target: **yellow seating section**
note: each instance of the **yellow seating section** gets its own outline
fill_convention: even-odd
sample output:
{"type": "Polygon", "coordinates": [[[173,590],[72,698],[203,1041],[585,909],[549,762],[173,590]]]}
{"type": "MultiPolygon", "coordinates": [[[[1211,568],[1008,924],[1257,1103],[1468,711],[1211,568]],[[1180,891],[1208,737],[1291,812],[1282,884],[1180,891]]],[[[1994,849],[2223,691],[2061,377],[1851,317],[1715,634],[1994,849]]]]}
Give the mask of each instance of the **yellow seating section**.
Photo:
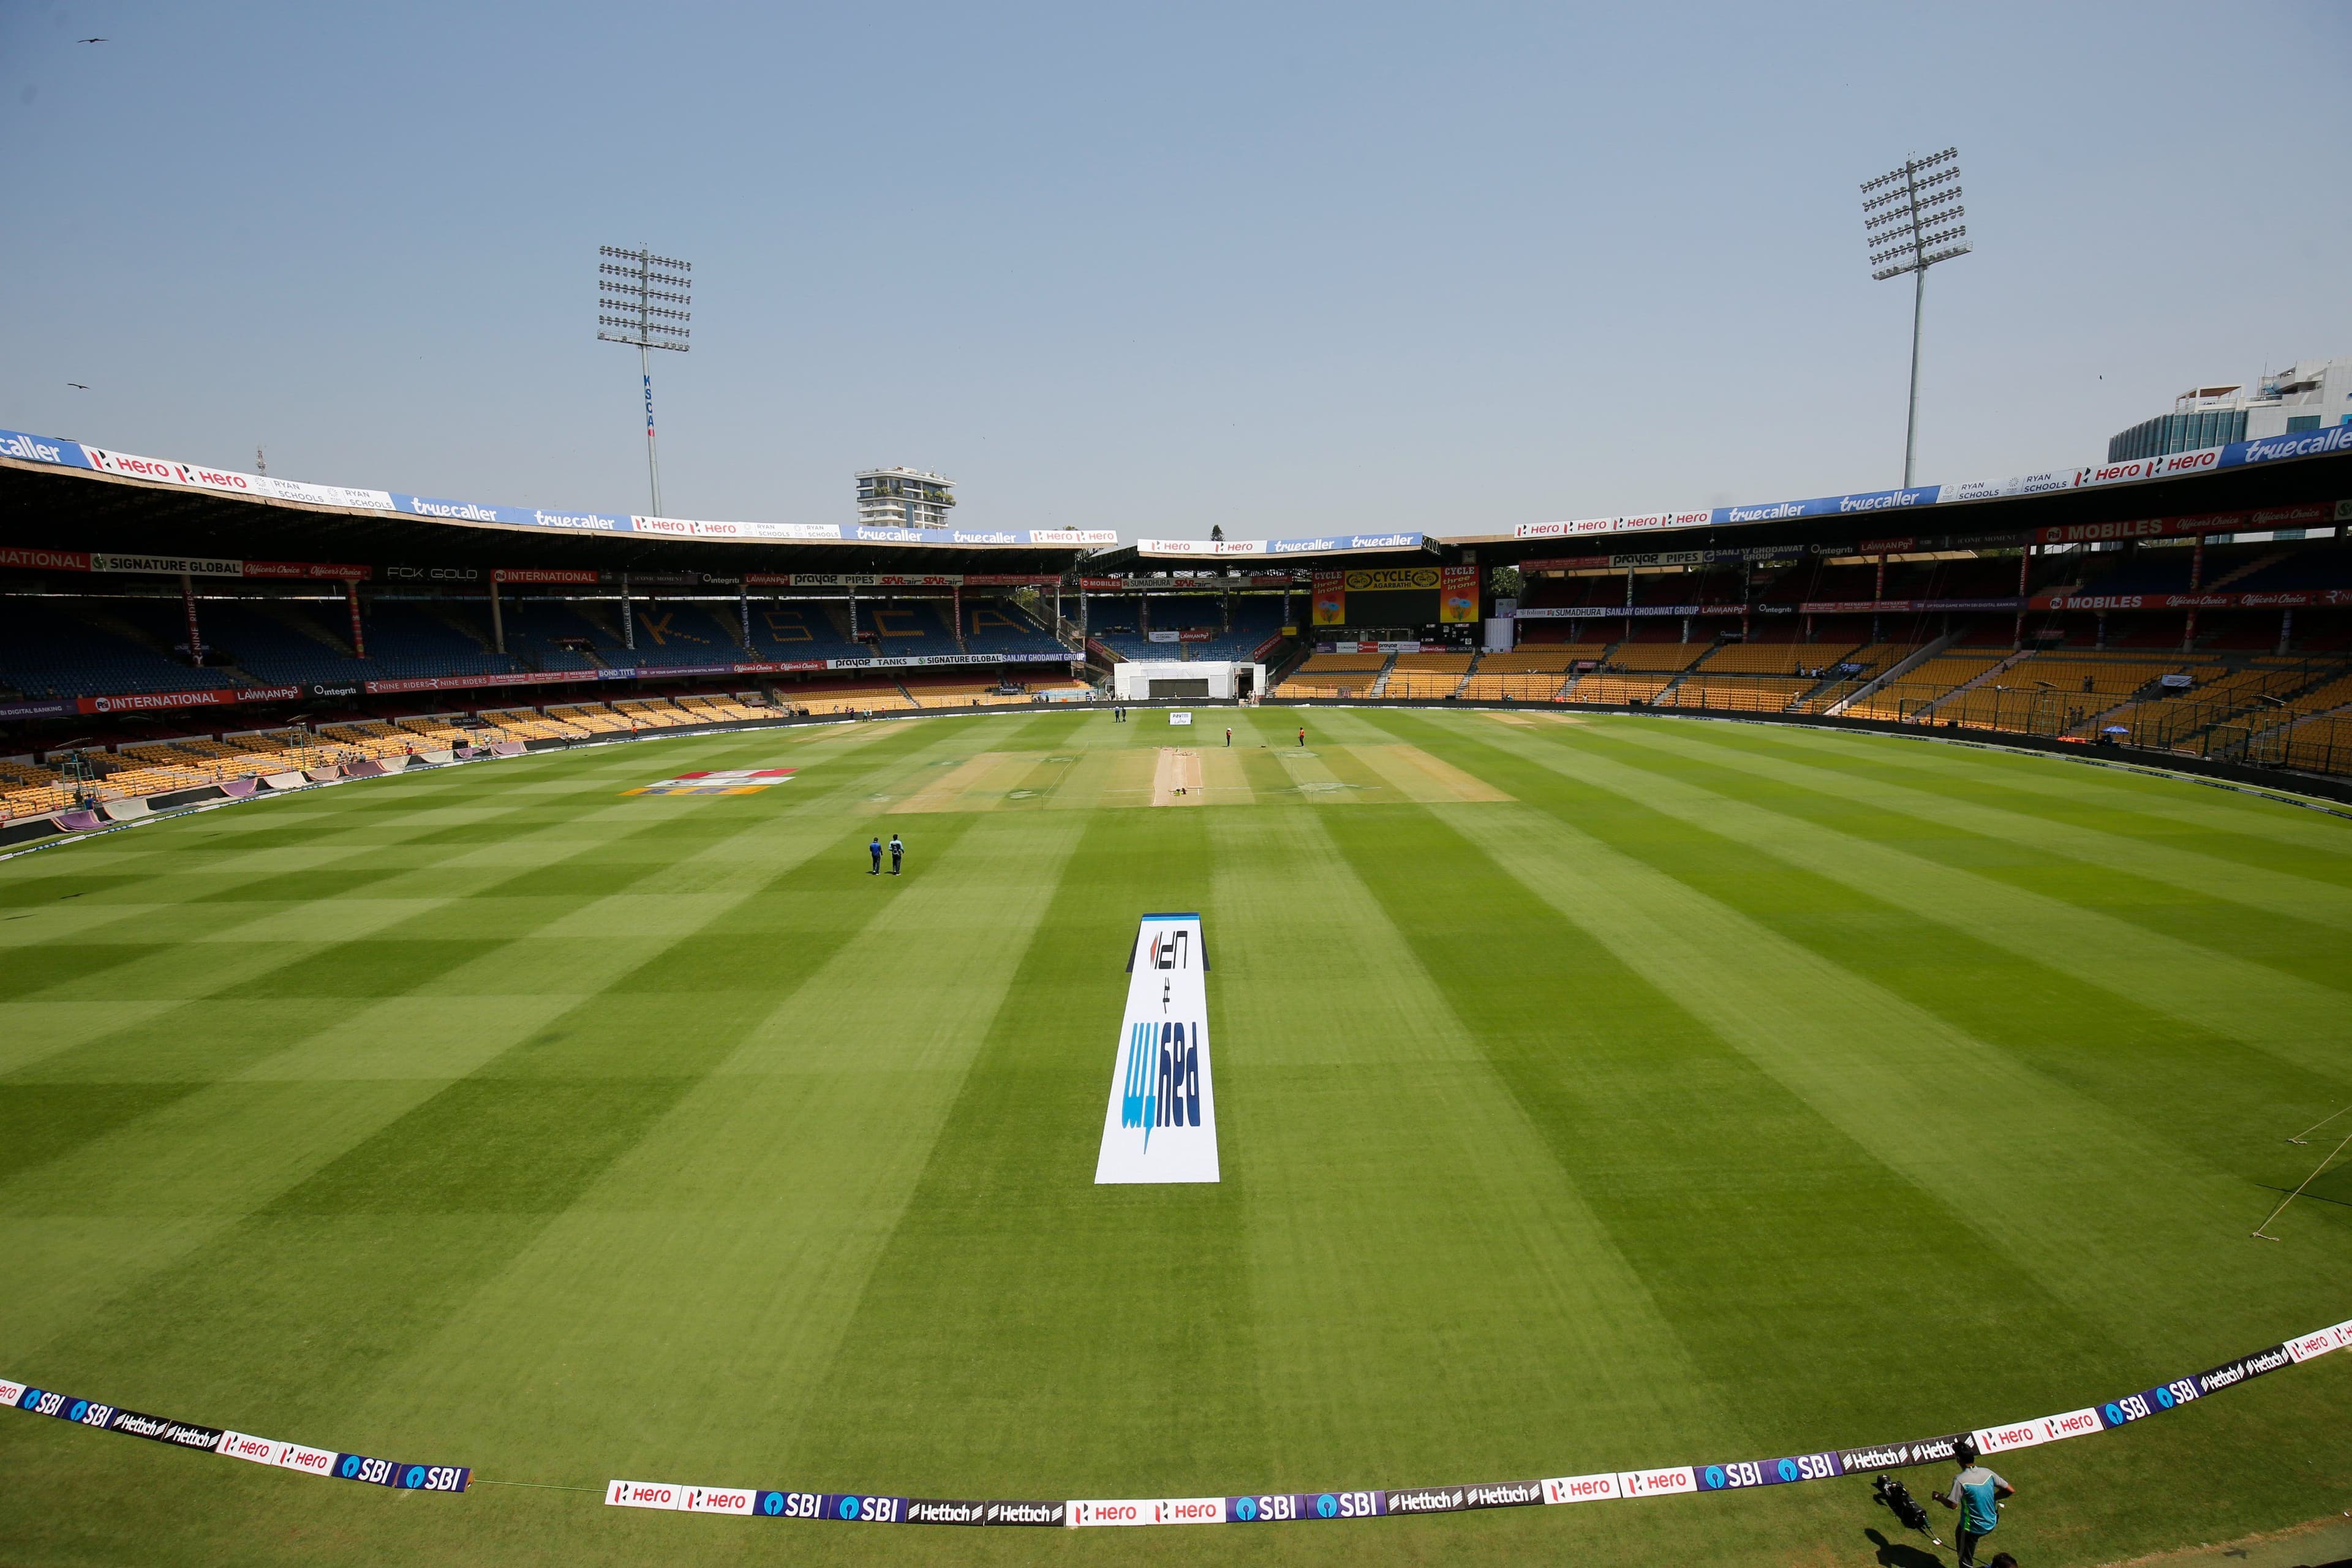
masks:
{"type": "Polygon", "coordinates": [[[1541,672],[1567,673],[1574,660],[1596,658],[1596,651],[1591,647],[1559,644],[1522,647],[1517,649],[1485,654],[1478,662],[1477,672],[1479,676],[1541,672]]]}
{"type": "MultiPolygon", "coordinates": [[[[1676,672],[1689,668],[1716,647],[1712,642],[1647,643],[1629,641],[1619,643],[1606,653],[1606,661],[1614,670],[1626,673],[1676,672]]],[[[1578,657],[1591,658],[1595,656],[1587,651],[1578,657]]]]}
{"type": "Polygon", "coordinates": [[[1676,707],[1734,711],[1774,712],[1786,710],[1793,700],[1818,683],[1811,679],[1800,677],[1709,677],[1706,666],[1685,678],[1664,701],[1676,707]]]}
{"type": "Polygon", "coordinates": [[[1401,668],[1391,672],[1383,695],[1390,698],[1426,700],[1439,700],[1454,695],[1463,683],[1467,662],[1465,658],[1461,669],[1444,671],[1405,670],[1401,668]]]}
{"type": "Polygon", "coordinates": [[[1468,678],[1459,696],[1465,700],[1490,700],[1544,701],[1555,697],[1568,679],[1564,670],[1528,670],[1491,672],[1482,665],[1480,671],[1468,678]]]}
{"type": "Polygon", "coordinates": [[[1628,675],[1595,673],[1579,677],[1564,694],[1564,700],[1571,702],[1617,705],[1653,701],[1675,678],[1671,675],[1628,675]]]}

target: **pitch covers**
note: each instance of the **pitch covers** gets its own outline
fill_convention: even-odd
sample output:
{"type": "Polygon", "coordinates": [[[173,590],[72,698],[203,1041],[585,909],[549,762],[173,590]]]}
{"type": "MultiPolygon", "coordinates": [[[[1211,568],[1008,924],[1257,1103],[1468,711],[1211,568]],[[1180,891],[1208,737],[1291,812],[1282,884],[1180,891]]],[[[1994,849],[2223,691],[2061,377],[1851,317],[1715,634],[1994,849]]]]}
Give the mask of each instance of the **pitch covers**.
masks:
{"type": "Polygon", "coordinates": [[[1200,916],[1194,912],[1143,915],[1129,963],[1130,984],[1117,1047],[1095,1184],[1215,1183],[1220,1180],[1205,999],[1206,959],[1200,916]]]}

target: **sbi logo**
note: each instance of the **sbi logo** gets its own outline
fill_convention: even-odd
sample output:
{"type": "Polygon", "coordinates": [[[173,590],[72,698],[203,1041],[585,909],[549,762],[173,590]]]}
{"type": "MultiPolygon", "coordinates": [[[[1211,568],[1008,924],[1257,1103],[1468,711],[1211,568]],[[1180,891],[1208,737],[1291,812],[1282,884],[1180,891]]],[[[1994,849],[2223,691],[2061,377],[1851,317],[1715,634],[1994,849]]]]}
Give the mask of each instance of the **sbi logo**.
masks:
{"type": "Polygon", "coordinates": [[[1706,1469],[1705,1475],[1706,1485],[1710,1489],[1723,1489],[1727,1483],[1727,1478],[1722,1467],[1710,1465],[1706,1469]]]}
{"type": "Polygon", "coordinates": [[[338,1468],[340,1475],[345,1479],[354,1479],[358,1474],[362,1461],[359,1456],[347,1453],[342,1458],[338,1468]]]}
{"type": "Polygon", "coordinates": [[[421,1466],[413,1466],[404,1474],[403,1486],[407,1489],[413,1489],[422,1486],[425,1478],[425,1468],[421,1466]]]}
{"type": "Polygon", "coordinates": [[[855,1521],[858,1519],[860,1500],[856,1496],[845,1495],[837,1506],[838,1517],[845,1521],[855,1521]]]}
{"type": "Polygon", "coordinates": [[[782,1493],[772,1491],[762,1494],[760,1502],[761,1511],[771,1516],[780,1515],[783,1510],[784,1499],[782,1493]]]}
{"type": "Polygon", "coordinates": [[[1257,1509],[1255,1498],[1245,1497],[1239,1499],[1234,1511],[1240,1521],[1247,1522],[1255,1521],[1257,1514],[1257,1509]]]}
{"type": "Polygon", "coordinates": [[[1329,1519],[1337,1515],[1339,1507],[1336,1496],[1332,1494],[1323,1494],[1318,1498],[1315,1507],[1318,1517],[1329,1519]]]}
{"type": "Polygon", "coordinates": [[[2105,1406],[2105,1416],[2110,1426],[2124,1425],[2124,1415],[2118,1405],[2111,1403],[2105,1406]]]}
{"type": "Polygon", "coordinates": [[[1776,1470],[1781,1482],[1791,1482],[1797,1480],[1800,1475],[1799,1468],[1794,1460],[1784,1458],[1779,1462],[1776,1470]]]}
{"type": "Polygon", "coordinates": [[[2168,1410],[2175,1405],[2175,1398],[2168,1387],[2156,1390],[2156,1397],[2159,1405],[2168,1410]]]}

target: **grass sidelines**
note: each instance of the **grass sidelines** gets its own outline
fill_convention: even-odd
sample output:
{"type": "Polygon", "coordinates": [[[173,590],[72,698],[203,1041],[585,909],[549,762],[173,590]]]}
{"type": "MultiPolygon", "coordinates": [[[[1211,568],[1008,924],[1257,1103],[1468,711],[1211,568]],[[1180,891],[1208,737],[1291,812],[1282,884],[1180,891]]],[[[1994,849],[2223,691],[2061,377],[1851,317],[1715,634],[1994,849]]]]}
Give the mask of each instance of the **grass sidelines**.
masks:
{"type": "MultiPolygon", "coordinates": [[[[1206,809],[1146,809],[1165,731],[1081,712],[891,722],[817,745],[754,733],[533,757],[187,817],[0,866],[0,1238],[13,1262],[0,1372],[299,1441],[473,1465],[483,1479],[592,1488],[619,1474],[935,1496],[1167,1496],[1562,1474],[1885,1439],[2074,1405],[2352,1311],[2351,1189],[2297,1202],[2272,1248],[2243,1235],[2310,1163],[2283,1137],[2352,1097],[2341,942],[2352,921],[2352,824],[2173,781],[1874,738],[1611,718],[1537,728],[1464,715],[1360,711],[1235,715],[1237,785],[1197,742],[1206,809]],[[1206,921],[1226,1180],[1213,1189],[1096,1189],[1089,1181],[1133,916],[1197,907],[1206,921]],[[622,796],[678,771],[782,765],[801,773],[754,797],[622,796]],[[867,879],[863,845],[902,831],[911,875],[867,879]]],[[[485,1488],[457,1499],[374,1495],[25,1420],[0,1420],[21,1560],[716,1562],[775,1549],[759,1526],[603,1510],[595,1494],[485,1488]]],[[[2352,1505],[2347,1357],[2332,1357],[2139,1428],[2019,1454],[2006,1544],[2032,1563],[2090,1563],[2283,1526],[2352,1505]]],[[[1281,1536],[1285,1560],[1836,1561],[1878,1552],[1861,1481],[1752,1495],[1385,1521],[1281,1536]]],[[[808,1527],[783,1548],[823,1561],[1264,1556],[1249,1531],[1078,1538],[808,1527]]]]}

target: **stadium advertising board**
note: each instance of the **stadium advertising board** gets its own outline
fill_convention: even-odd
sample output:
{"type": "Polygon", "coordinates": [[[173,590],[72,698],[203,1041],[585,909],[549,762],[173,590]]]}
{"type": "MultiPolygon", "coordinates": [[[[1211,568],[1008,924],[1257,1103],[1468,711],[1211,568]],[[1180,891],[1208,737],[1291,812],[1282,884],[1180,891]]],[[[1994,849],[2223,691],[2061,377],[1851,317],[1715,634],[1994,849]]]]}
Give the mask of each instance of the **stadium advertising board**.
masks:
{"type": "MultiPolygon", "coordinates": [[[[1943,1436],[1759,1460],[1725,1460],[1549,1479],[1454,1486],[1141,1500],[1010,1500],[912,1499],[885,1494],[705,1486],[615,1479],[604,1489],[606,1506],[834,1522],[972,1526],[1114,1527],[1178,1524],[1305,1522],[1536,1505],[1559,1505],[1726,1491],[1953,1462],[1964,1438],[1987,1455],[2102,1434],[2179,1408],[2255,1378],[2352,1346],[2352,1319],[2242,1355],[2201,1373],[2095,1405],[1943,1436]]],[[[472,1472],[467,1467],[404,1463],[271,1439],[114,1406],[0,1377],[0,1406],[299,1473],[410,1490],[457,1492],[467,1489],[472,1472]]],[[[1142,961],[1151,922],[1190,921],[1197,933],[1197,916],[1147,916],[1136,955],[1142,961]]],[[[1167,973],[1139,961],[1138,973],[1167,973]]]]}
{"type": "Polygon", "coordinates": [[[288,700],[303,695],[299,686],[218,689],[83,697],[74,700],[74,710],[83,714],[110,714],[288,700]]]}
{"type": "Polygon", "coordinates": [[[2259,531],[2326,524],[2334,520],[2335,509],[2324,502],[2196,515],[2163,517],[2046,527],[2034,530],[2032,538],[2035,544],[2098,542],[2236,531],[2259,531]]]}
{"type": "MultiPolygon", "coordinates": [[[[519,508],[367,489],[310,484],[125,453],[23,432],[0,430],[0,459],[79,469],[132,480],[194,488],[252,499],[402,513],[446,521],[594,533],[630,532],[668,537],[779,542],[858,542],[972,547],[1099,548],[1117,544],[1116,531],[1078,529],[975,531],[846,525],[730,522],[519,508]]],[[[2352,451],[2352,424],[2156,458],[2054,469],[1996,481],[1970,481],[1764,503],[1517,525],[1512,534],[1522,540],[1743,524],[1816,516],[1869,514],[2173,478],[2352,451]]],[[[1140,540],[1136,549],[1145,556],[1212,559],[1422,549],[1428,541],[1416,531],[1256,541],[1140,540]]]]}
{"type": "Polygon", "coordinates": [[[1134,545],[1139,555],[1156,558],[1195,559],[1250,558],[1295,554],[1326,554],[1418,550],[1426,542],[1425,536],[1416,531],[1371,534],[1330,535],[1283,540],[1259,541],[1140,539],[1134,545]]]}
{"type": "Polygon", "coordinates": [[[1220,1180],[1204,978],[1209,966],[1199,914],[1147,914],[1140,920],[1129,963],[1130,983],[1118,1037],[1095,1181],[1097,1184],[1215,1183],[1220,1180]]]}
{"type": "Polygon", "coordinates": [[[2237,592],[2231,591],[2172,594],[2086,595],[2065,590],[2032,595],[2027,604],[2034,610],[2107,611],[2211,609],[2264,609],[2352,606],[2352,592],[2338,590],[2310,590],[2303,591],[2237,592]]]}
{"type": "Polygon", "coordinates": [[[1697,616],[1712,615],[1742,615],[1746,607],[1737,603],[1724,604],[1545,606],[1530,608],[1523,605],[1515,612],[1517,619],[1592,619],[1697,616]]]}
{"type": "Polygon", "coordinates": [[[181,1447],[205,1451],[319,1477],[360,1481],[397,1489],[449,1492],[466,1491],[471,1479],[470,1468],[404,1463],[268,1439],[190,1422],[150,1415],[0,1378],[0,1403],[35,1414],[181,1447]]]}
{"type": "Polygon", "coordinates": [[[1340,626],[1346,623],[1347,573],[1319,572],[1314,574],[1312,582],[1312,624],[1316,626],[1340,626]]]}

